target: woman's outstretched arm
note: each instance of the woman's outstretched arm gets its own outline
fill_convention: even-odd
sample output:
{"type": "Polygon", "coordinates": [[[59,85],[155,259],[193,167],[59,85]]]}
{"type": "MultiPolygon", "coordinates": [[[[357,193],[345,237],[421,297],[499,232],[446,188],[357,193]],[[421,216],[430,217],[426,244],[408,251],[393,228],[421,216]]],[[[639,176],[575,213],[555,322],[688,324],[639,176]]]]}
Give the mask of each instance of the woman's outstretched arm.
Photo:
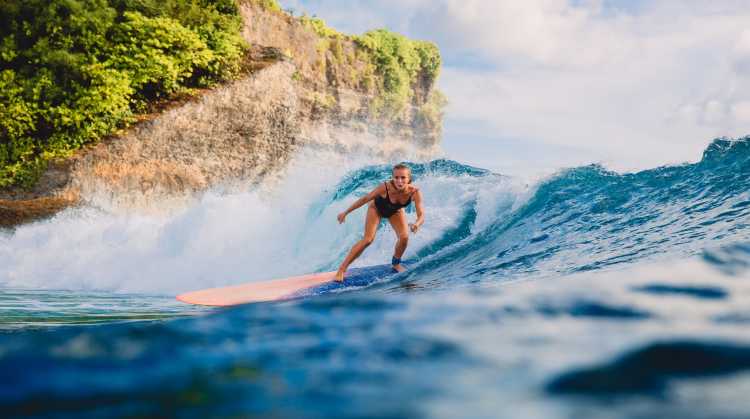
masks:
{"type": "Polygon", "coordinates": [[[341,213],[337,217],[339,223],[343,223],[347,215],[351,212],[357,209],[375,198],[376,196],[381,195],[385,192],[385,187],[382,183],[366,195],[360,198],[351,205],[348,209],[341,213]]]}
{"type": "Polygon", "coordinates": [[[414,234],[419,229],[424,222],[424,213],[423,209],[421,192],[418,189],[414,194],[414,200],[417,217],[416,222],[410,225],[410,229],[414,234]]]}

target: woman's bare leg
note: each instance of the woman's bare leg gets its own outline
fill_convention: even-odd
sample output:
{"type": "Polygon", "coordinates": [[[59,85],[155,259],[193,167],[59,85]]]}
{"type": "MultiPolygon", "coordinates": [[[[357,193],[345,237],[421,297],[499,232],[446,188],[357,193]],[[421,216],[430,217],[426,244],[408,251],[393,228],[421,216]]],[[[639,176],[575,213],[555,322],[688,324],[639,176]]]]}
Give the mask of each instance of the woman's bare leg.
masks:
{"type": "Polygon", "coordinates": [[[373,204],[368,206],[365,224],[365,229],[363,238],[354,245],[347,256],[341,264],[334,279],[338,281],[343,281],[345,272],[349,265],[360,256],[364,249],[370,245],[375,238],[378,225],[380,222],[381,218],[373,204]]]}
{"type": "MultiPolygon", "coordinates": [[[[388,219],[393,229],[397,236],[397,240],[394,252],[394,257],[400,259],[403,255],[407,247],[409,238],[408,227],[405,211],[402,208],[388,219]]],[[[399,273],[406,269],[400,264],[398,264],[393,266],[399,273]]]]}

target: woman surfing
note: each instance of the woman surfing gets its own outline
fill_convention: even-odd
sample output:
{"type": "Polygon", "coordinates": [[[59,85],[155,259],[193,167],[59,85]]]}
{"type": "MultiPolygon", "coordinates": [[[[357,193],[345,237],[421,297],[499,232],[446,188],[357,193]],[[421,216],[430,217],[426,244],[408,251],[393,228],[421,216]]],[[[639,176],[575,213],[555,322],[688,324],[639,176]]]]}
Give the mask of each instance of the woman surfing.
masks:
{"type": "Polygon", "coordinates": [[[411,184],[411,170],[406,164],[396,164],[392,170],[392,179],[379,185],[365,196],[354,202],[348,209],[337,216],[339,223],[344,223],[347,215],[351,212],[368,203],[364,234],[363,238],[354,245],[340,266],[335,276],[335,280],[343,282],[345,273],[348,267],[374,240],[381,218],[387,218],[396,233],[397,237],[392,264],[396,271],[401,272],[405,270],[401,263],[401,258],[404,253],[408,243],[409,230],[415,234],[424,222],[422,202],[422,198],[418,188],[411,184]],[[415,223],[408,225],[404,209],[414,200],[417,216],[415,223]]]}

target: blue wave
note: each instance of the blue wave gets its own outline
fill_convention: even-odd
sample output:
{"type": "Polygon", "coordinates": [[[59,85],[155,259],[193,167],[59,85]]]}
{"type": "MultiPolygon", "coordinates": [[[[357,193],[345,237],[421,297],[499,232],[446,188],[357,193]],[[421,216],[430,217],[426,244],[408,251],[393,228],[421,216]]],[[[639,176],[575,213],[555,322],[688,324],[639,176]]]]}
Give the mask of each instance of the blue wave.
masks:
{"type": "MultiPolygon", "coordinates": [[[[388,165],[375,165],[362,168],[347,175],[344,180],[335,186],[331,194],[312,204],[307,218],[312,219],[320,216],[325,208],[335,202],[350,198],[355,195],[361,195],[370,191],[385,179],[390,178],[392,166],[388,165]]],[[[427,176],[448,176],[457,177],[462,176],[479,177],[492,176],[490,171],[466,165],[447,159],[439,159],[424,163],[416,163],[408,162],[414,181],[427,176]]],[[[410,206],[407,211],[411,210],[410,206]]]]}
{"type": "MultiPolygon", "coordinates": [[[[530,199],[521,207],[509,213],[503,213],[480,231],[476,231],[477,203],[476,199],[465,202],[462,215],[434,241],[416,251],[415,258],[420,262],[406,276],[412,283],[428,282],[432,285],[460,280],[472,282],[514,278],[526,275],[556,275],[595,270],[661,256],[687,256],[699,253],[709,246],[749,239],[747,219],[750,214],[750,194],[747,189],[750,176],[750,136],[739,139],[716,139],[705,151],[698,163],[661,167],[635,173],[619,174],[598,165],[591,165],[564,170],[539,184],[530,199]]],[[[437,160],[429,163],[413,165],[415,182],[434,176],[462,177],[467,176],[483,179],[485,188],[503,178],[489,172],[447,160],[437,160]]],[[[349,198],[367,191],[389,175],[389,166],[371,166],[355,172],[339,184],[327,203],[349,198]]]]}
{"type": "MultiPolygon", "coordinates": [[[[60,291],[46,294],[34,310],[59,311],[65,306],[94,305],[96,311],[68,320],[52,316],[47,321],[64,324],[92,324],[117,318],[128,323],[0,332],[0,408],[7,417],[26,417],[241,416],[323,418],[340,417],[434,417],[437,405],[446,416],[515,417],[520,410],[533,417],[567,418],[584,411],[595,417],[745,417],[750,406],[744,391],[750,383],[750,343],[747,339],[749,282],[750,248],[748,237],[750,139],[713,141],[700,162],[621,175],[594,165],[565,170],[539,184],[529,198],[516,207],[505,202],[488,212],[484,192],[501,194],[504,177],[446,160],[414,165],[415,181],[433,191],[446,191],[441,199],[453,214],[429,240],[412,250],[416,265],[398,281],[398,292],[381,292],[387,284],[360,291],[278,303],[254,304],[170,321],[140,322],[149,312],[142,296],[133,296],[132,307],[112,314],[112,296],[60,291]],[[555,276],[675,255],[702,255],[698,258],[619,272],[599,272],[556,281],[525,281],[502,287],[460,287],[480,280],[487,284],[531,274],[555,276]],[[415,289],[433,289],[450,288],[450,292],[407,293],[415,289]],[[442,185],[470,185],[449,192],[442,185]],[[719,276],[714,266],[730,275],[719,276]]],[[[387,177],[389,166],[372,166],[353,173],[330,193],[321,195],[311,216],[329,220],[331,210],[387,177]]],[[[32,297],[4,292],[13,307],[35,306],[32,297]]],[[[5,316],[10,323],[19,315],[13,310],[5,316]]]]}

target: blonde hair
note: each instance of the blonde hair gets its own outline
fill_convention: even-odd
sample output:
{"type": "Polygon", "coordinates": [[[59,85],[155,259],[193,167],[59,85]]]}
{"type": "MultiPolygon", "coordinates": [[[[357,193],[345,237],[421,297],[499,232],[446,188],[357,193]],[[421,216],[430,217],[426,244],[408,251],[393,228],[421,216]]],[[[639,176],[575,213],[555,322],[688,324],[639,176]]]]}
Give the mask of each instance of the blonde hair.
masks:
{"type": "Polygon", "coordinates": [[[412,172],[410,167],[404,163],[401,163],[394,165],[392,169],[392,172],[403,169],[408,170],[409,174],[409,182],[407,183],[411,184],[412,180],[412,172]]]}

